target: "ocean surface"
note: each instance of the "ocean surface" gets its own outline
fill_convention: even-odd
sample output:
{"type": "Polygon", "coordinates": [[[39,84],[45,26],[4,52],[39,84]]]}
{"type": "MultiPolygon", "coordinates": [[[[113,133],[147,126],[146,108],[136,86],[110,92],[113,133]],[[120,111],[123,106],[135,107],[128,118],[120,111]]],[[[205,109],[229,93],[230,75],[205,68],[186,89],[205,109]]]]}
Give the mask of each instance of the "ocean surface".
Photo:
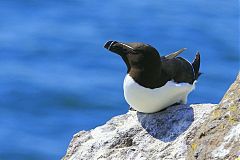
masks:
{"type": "Polygon", "coordinates": [[[239,1],[213,0],[209,1],[197,0],[193,1],[187,0],[177,1],[135,0],[107,1],[60,0],[0,0],[0,160],[49,160],[60,159],[65,153],[72,136],[80,130],[88,130],[103,124],[112,117],[128,112],[128,106],[124,99],[122,86],[126,68],[120,57],[107,51],[103,46],[107,40],[116,40],[126,42],[144,42],[152,45],[157,48],[161,55],[164,55],[184,47],[189,48],[181,55],[192,62],[196,52],[200,51],[202,60],[201,67],[202,74],[197,84],[196,90],[189,96],[189,103],[218,103],[230,85],[234,81],[239,70],[239,1]]]}

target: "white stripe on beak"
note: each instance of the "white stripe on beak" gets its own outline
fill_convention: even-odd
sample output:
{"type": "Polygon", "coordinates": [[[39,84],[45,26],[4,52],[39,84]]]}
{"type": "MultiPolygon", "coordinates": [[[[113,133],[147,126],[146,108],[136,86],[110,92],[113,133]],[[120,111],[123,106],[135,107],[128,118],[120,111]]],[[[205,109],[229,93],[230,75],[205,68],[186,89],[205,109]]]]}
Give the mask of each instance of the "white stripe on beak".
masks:
{"type": "Polygon", "coordinates": [[[108,48],[107,48],[109,51],[112,45],[115,41],[112,41],[108,48]]]}
{"type": "Polygon", "coordinates": [[[122,45],[129,48],[133,50],[133,48],[125,44],[121,43],[119,44],[123,44],[122,45]]]}

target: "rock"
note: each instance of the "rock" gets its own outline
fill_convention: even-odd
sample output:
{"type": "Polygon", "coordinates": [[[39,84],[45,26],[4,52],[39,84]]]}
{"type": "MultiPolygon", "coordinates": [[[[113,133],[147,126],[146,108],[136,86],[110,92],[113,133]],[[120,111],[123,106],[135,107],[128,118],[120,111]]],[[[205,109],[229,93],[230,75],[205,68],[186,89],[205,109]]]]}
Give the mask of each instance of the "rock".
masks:
{"type": "Polygon", "coordinates": [[[145,114],[134,111],[130,111],[126,114],[114,117],[104,125],[96,128],[90,131],[82,131],[74,135],[74,137],[70,144],[66,155],[63,159],[67,160],[86,159],[110,159],[151,159],[174,158],[180,159],[184,157],[187,150],[186,141],[185,139],[191,131],[202,123],[210,113],[216,105],[210,104],[203,104],[199,105],[190,105],[192,106],[184,105],[172,106],[161,112],[150,114],[145,114]]]}
{"type": "Polygon", "coordinates": [[[236,158],[239,150],[239,133],[240,128],[239,121],[239,87],[240,80],[239,75],[237,80],[228,91],[219,105],[211,104],[180,105],[168,107],[167,109],[157,113],[149,114],[140,113],[135,111],[130,111],[126,114],[114,117],[105,124],[89,131],[80,131],[79,133],[75,134],[69,146],[66,154],[63,158],[63,160],[88,160],[97,159],[101,160],[124,159],[138,160],[153,159],[226,159],[236,158]]]}
{"type": "Polygon", "coordinates": [[[233,159],[240,158],[240,73],[235,82],[231,86],[221,101],[218,106],[210,115],[202,125],[197,127],[196,132],[192,132],[189,134],[194,135],[193,138],[189,139],[190,143],[188,146],[188,150],[187,159],[191,160],[196,159],[202,160],[203,159],[233,159]]]}

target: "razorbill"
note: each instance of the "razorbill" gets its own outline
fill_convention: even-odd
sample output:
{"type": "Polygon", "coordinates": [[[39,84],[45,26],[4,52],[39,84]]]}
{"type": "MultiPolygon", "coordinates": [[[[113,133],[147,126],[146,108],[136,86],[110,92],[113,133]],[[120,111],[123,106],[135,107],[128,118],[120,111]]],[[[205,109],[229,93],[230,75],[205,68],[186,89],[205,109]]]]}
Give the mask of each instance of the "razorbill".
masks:
{"type": "Polygon", "coordinates": [[[166,56],[160,56],[158,52],[155,48],[150,45],[142,43],[126,43],[114,41],[109,41],[105,43],[104,47],[110,51],[115,53],[121,56],[127,67],[127,74],[124,80],[123,89],[124,87],[124,96],[128,104],[134,109],[140,112],[147,113],[153,113],[161,110],[167,107],[176,103],[181,103],[186,104],[188,95],[195,87],[196,80],[197,80],[200,74],[199,72],[200,64],[200,55],[198,51],[193,62],[191,63],[183,58],[177,56],[186,49],[184,48],[176,52],[170,54],[166,56]]]}

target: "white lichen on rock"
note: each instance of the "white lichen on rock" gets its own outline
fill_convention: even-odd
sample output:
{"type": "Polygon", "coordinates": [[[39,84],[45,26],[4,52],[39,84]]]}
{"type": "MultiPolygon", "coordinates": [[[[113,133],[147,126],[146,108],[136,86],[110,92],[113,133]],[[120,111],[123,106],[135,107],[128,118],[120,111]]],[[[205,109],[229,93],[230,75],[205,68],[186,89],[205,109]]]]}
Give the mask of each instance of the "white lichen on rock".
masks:
{"type": "Polygon", "coordinates": [[[151,114],[145,114],[134,111],[130,111],[126,114],[114,117],[105,124],[89,131],[80,131],[79,133],[75,134],[69,146],[66,155],[62,158],[65,160],[118,160],[122,159],[127,160],[137,160],[180,159],[187,159],[191,160],[198,159],[237,159],[240,155],[240,115],[240,74],[236,80],[231,86],[220,103],[218,105],[210,104],[181,105],[169,107],[165,110],[151,114]]]}
{"type": "Polygon", "coordinates": [[[203,104],[199,105],[192,105],[190,106],[186,105],[172,106],[163,111],[152,114],[145,114],[134,111],[130,111],[126,114],[114,117],[104,125],[87,132],[80,132],[75,135],[71,143],[64,159],[74,160],[79,159],[137,159],[135,160],[144,159],[180,159],[185,157],[187,148],[185,139],[189,132],[202,123],[214,108],[217,105],[209,104],[203,104]]]}
{"type": "Polygon", "coordinates": [[[230,151],[229,147],[226,146],[229,145],[230,142],[234,142],[236,143],[240,141],[240,124],[237,124],[239,125],[233,127],[224,138],[224,140],[222,144],[214,150],[213,149],[212,156],[216,159],[224,159],[230,151]]]}
{"type": "Polygon", "coordinates": [[[231,86],[226,93],[216,109],[208,116],[205,122],[197,128],[196,132],[190,134],[194,136],[189,139],[187,159],[191,160],[198,159],[200,160],[205,159],[211,159],[215,160],[222,159],[231,159],[235,160],[235,159],[240,157],[240,75],[238,75],[237,79],[231,86]]]}

